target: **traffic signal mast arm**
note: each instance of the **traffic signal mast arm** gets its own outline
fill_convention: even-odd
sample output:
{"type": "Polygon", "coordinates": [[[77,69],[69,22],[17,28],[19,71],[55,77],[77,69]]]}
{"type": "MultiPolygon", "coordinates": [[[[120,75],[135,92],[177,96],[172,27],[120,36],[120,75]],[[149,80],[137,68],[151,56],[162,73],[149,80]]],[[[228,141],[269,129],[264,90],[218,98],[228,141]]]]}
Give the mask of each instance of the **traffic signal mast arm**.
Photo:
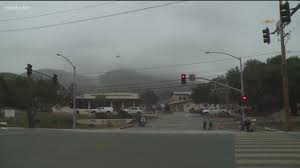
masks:
{"type": "Polygon", "coordinates": [[[292,8],[292,12],[290,14],[291,16],[296,13],[296,12],[300,7],[300,3],[294,8],[292,8]]]}
{"type": "Polygon", "coordinates": [[[205,78],[201,77],[197,77],[196,79],[200,79],[205,80],[216,83],[217,84],[221,85],[228,88],[232,89],[238,92],[242,93],[241,89],[235,88],[233,87],[219,82],[205,78]]]}
{"type": "Polygon", "coordinates": [[[33,72],[43,75],[47,77],[51,78],[53,77],[44,73],[33,70],[32,69],[33,72]]]}
{"type": "Polygon", "coordinates": [[[29,63],[27,68],[24,69],[27,69],[27,70],[27,75],[30,76],[31,76],[32,71],[33,72],[37,73],[52,79],[55,85],[56,83],[57,85],[57,74],[53,74],[53,76],[51,76],[47,74],[33,70],[32,69],[32,65],[30,64],[29,63]],[[28,73],[30,73],[29,75],[28,73]],[[29,70],[28,69],[29,69],[31,70],[29,70]],[[29,71],[31,71],[29,72],[28,71],[29,71]]]}

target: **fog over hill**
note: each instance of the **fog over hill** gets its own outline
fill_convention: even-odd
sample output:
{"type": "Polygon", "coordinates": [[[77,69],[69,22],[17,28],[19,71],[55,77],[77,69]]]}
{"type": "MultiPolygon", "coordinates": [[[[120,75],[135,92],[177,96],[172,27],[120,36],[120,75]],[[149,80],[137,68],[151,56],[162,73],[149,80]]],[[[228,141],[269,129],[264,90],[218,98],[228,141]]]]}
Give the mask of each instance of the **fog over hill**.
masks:
{"type": "MultiPolygon", "coordinates": [[[[147,90],[153,90],[162,97],[164,97],[172,91],[185,91],[190,90],[190,86],[185,87],[181,87],[179,77],[177,80],[175,76],[160,76],[159,74],[155,74],[143,73],[128,69],[117,69],[105,73],[105,74],[97,76],[77,75],[77,93],[80,94],[84,93],[101,92],[141,92],[147,90]]],[[[50,69],[40,69],[36,71],[52,76],[57,73],[59,83],[66,88],[69,88],[73,82],[73,73],[62,70],[50,69]]],[[[35,79],[49,79],[49,78],[39,74],[33,72],[32,77],[35,79]]],[[[26,76],[26,71],[20,75],[26,76]]]]}

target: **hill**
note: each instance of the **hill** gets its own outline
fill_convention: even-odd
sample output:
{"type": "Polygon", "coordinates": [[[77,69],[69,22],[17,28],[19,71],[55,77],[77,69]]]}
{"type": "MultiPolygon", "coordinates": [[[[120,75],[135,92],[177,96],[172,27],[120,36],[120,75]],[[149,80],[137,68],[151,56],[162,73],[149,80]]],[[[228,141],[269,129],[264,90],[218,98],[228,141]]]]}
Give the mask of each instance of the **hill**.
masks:
{"type": "MultiPolygon", "coordinates": [[[[59,83],[66,88],[70,87],[70,86],[73,82],[73,73],[64,71],[65,70],[47,69],[39,69],[35,71],[37,71],[46,74],[50,76],[53,76],[53,74],[57,74],[59,83]]],[[[84,90],[90,88],[94,88],[98,86],[97,81],[97,79],[90,77],[89,77],[82,75],[76,75],[76,78],[78,90],[84,90]]],[[[35,79],[49,79],[49,77],[44,76],[40,74],[32,72],[32,77],[35,79]]],[[[24,76],[28,75],[25,73],[20,74],[23,76],[24,76]]]]}

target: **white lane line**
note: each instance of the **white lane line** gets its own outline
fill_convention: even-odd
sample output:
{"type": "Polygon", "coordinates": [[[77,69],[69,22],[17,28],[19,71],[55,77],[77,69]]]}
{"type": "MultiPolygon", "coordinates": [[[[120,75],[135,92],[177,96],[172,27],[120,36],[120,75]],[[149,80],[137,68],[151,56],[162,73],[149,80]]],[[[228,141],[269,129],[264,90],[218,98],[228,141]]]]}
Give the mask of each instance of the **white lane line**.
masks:
{"type": "Polygon", "coordinates": [[[235,152],[300,152],[300,149],[283,149],[279,148],[273,149],[275,148],[271,149],[273,148],[260,148],[248,149],[242,148],[244,149],[235,149],[235,152]]]}
{"type": "Polygon", "coordinates": [[[291,142],[289,141],[285,142],[281,141],[265,142],[253,141],[250,141],[246,142],[235,142],[236,145],[252,145],[250,144],[255,145],[255,144],[258,145],[273,144],[293,144],[297,145],[295,144],[300,144],[300,142],[294,142],[296,141],[291,142]]]}
{"type": "Polygon", "coordinates": [[[300,165],[300,160],[263,160],[259,159],[261,160],[247,159],[240,159],[236,161],[236,164],[239,165],[249,165],[254,164],[267,165],[271,164],[286,165],[300,165]]]}
{"type": "Polygon", "coordinates": [[[283,141],[292,142],[299,142],[299,140],[293,139],[288,139],[284,140],[280,139],[272,139],[274,140],[268,139],[266,140],[262,139],[259,139],[255,140],[234,140],[237,142],[250,142],[254,141],[261,142],[285,142],[283,141]]]}
{"type": "Polygon", "coordinates": [[[237,158],[244,157],[250,158],[253,157],[287,157],[294,158],[292,157],[300,158],[300,154],[292,153],[251,153],[253,154],[249,153],[235,153],[235,157],[239,157],[237,158]]]}
{"type": "Polygon", "coordinates": [[[265,147],[274,148],[300,148],[300,144],[295,144],[297,145],[293,144],[266,144],[262,145],[252,144],[246,144],[242,145],[235,145],[235,148],[267,148],[265,147]]]}

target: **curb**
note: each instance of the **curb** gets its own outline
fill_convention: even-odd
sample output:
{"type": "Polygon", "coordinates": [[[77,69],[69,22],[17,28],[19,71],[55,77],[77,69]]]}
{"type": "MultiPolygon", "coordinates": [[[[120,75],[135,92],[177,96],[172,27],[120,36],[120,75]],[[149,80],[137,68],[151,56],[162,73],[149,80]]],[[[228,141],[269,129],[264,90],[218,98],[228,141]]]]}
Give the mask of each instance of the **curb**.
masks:
{"type": "Polygon", "coordinates": [[[134,127],[134,124],[128,124],[122,127],[120,127],[120,129],[124,129],[134,127]]]}

